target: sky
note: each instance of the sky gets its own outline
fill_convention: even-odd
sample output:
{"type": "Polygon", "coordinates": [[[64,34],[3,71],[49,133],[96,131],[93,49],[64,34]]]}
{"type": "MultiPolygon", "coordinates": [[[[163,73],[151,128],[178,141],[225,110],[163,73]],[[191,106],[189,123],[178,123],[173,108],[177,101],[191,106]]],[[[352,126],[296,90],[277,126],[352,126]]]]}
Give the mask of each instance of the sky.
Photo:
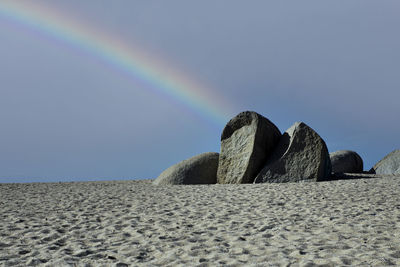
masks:
{"type": "Polygon", "coordinates": [[[12,1],[0,0],[0,182],[42,182],[141,179],[156,178],[163,170],[180,161],[204,152],[219,152],[221,132],[227,121],[241,111],[253,110],[270,119],[283,132],[297,121],[302,121],[314,129],[325,141],[330,152],[344,149],[357,151],[364,160],[364,169],[368,170],[388,153],[400,147],[400,101],[400,15],[400,2],[396,0],[309,1],[250,1],[223,0],[183,1],[74,0],[66,1],[54,0],[18,1],[17,7],[3,11],[12,1]]]}

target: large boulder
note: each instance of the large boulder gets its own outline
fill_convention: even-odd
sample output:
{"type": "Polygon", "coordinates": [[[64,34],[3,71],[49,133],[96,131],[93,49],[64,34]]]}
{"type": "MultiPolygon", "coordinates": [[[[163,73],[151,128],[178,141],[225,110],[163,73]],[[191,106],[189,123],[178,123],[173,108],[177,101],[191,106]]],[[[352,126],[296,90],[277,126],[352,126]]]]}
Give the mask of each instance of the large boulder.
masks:
{"type": "Polygon", "coordinates": [[[170,167],[160,174],[158,178],[152,184],[159,185],[173,185],[196,184],[215,184],[217,180],[216,178],[218,163],[219,154],[214,152],[207,152],[182,161],[170,167]]]}
{"type": "Polygon", "coordinates": [[[233,184],[252,183],[254,179],[265,163],[266,159],[270,155],[280,138],[281,134],[278,128],[269,120],[256,112],[246,111],[239,114],[228,122],[223,131],[221,137],[221,147],[217,177],[217,182],[223,184],[233,184]]]}
{"type": "Polygon", "coordinates": [[[315,181],[319,181],[328,180],[331,174],[331,165],[328,150],[324,141],[316,132],[304,123],[297,122],[287,130],[282,136],[277,147],[272,155],[267,161],[266,165],[257,176],[254,183],[277,182],[281,183],[286,182],[315,181]]]}
{"type": "Polygon", "coordinates": [[[342,150],[331,153],[330,154],[330,158],[332,166],[332,172],[337,173],[359,173],[363,172],[363,161],[362,159],[356,152],[348,150],[342,150]]]}
{"type": "Polygon", "coordinates": [[[377,163],[371,170],[373,172],[377,174],[400,174],[400,150],[394,150],[377,163]]]}

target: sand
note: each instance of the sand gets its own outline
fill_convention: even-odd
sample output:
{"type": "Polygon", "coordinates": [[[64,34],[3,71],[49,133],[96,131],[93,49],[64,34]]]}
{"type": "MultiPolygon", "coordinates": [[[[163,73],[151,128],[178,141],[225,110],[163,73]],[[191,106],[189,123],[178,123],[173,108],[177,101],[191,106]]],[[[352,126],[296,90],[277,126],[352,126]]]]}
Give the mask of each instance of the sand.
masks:
{"type": "Polygon", "coordinates": [[[24,266],[28,265],[53,266],[300,266],[325,266],[352,265],[375,266],[400,265],[400,176],[372,179],[343,180],[317,183],[279,184],[153,186],[150,180],[130,181],[13,184],[0,184],[0,266],[24,266]]]}

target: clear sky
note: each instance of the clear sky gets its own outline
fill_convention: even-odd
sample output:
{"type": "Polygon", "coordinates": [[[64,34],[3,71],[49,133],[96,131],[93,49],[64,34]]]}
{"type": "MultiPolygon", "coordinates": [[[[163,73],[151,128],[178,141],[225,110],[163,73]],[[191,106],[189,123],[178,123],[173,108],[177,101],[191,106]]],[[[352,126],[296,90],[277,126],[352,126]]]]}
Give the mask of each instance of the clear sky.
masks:
{"type": "MultiPolygon", "coordinates": [[[[330,152],[343,149],[353,150],[361,154],[366,171],[392,150],[400,148],[400,33],[399,0],[303,1],[217,1],[213,0],[191,1],[158,1],[98,0],[42,1],[19,1],[18,10],[29,10],[28,4],[47,11],[24,20],[7,11],[0,12],[0,182],[63,181],[155,178],[169,166],[199,153],[219,150],[221,132],[228,119],[245,110],[253,110],[269,118],[283,132],[297,121],[303,121],[317,131],[326,142],[330,152]],[[153,74],[151,78],[121,63],[130,50],[135,53],[128,61],[140,70],[146,62],[145,73],[153,74]],[[86,41],[73,40],[74,34],[86,32],[105,37],[86,41]],[[107,57],[101,49],[101,40],[105,41],[111,55],[107,57]],[[34,19],[43,19],[52,29],[37,25],[34,19]],[[72,35],[67,37],[63,27],[71,27],[72,35]],[[118,60],[113,62],[121,47],[125,49],[118,60]],[[225,115],[223,119],[215,119],[212,114],[225,115]],[[179,98],[186,93],[194,93],[188,98],[179,98]],[[205,96],[195,106],[196,97],[205,96]],[[162,82],[175,81],[168,87],[162,82]],[[173,93],[174,86],[181,91],[173,93]]],[[[11,2],[2,0],[0,6],[11,2]]]]}

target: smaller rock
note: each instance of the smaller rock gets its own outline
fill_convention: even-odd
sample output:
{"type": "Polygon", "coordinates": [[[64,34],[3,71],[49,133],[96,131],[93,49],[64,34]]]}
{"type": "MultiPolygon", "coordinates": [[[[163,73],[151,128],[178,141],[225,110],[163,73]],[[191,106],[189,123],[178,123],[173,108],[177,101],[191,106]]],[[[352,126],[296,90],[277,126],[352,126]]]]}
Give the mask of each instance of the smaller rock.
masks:
{"type": "Polygon", "coordinates": [[[152,183],[155,185],[167,185],[202,184],[215,184],[217,180],[217,173],[219,154],[214,152],[207,152],[182,161],[170,167],[160,174],[158,178],[152,183]]]}
{"type": "Polygon", "coordinates": [[[323,139],[311,128],[302,122],[297,122],[287,130],[282,136],[272,155],[267,161],[264,167],[255,179],[254,183],[273,183],[296,182],[312,182],[328,180],[331,174],[331,164],[327,147],[323,139]]]}
{"type": "Polygon", "coordinates": [[[330,154],[330,158],[332,166],[332,172],[337,173],[361,173],[363,170],[363,161],[361,157],[356,152],[348,150],[342,150],[331,153],[330,154]]]}
{"type": "Polygon", "coordinates": [[[395,150],[386,156],[376,164],[374,166],[371,170],[372,173],[381,174],[400,174],[400,150],[395,150]]]}

